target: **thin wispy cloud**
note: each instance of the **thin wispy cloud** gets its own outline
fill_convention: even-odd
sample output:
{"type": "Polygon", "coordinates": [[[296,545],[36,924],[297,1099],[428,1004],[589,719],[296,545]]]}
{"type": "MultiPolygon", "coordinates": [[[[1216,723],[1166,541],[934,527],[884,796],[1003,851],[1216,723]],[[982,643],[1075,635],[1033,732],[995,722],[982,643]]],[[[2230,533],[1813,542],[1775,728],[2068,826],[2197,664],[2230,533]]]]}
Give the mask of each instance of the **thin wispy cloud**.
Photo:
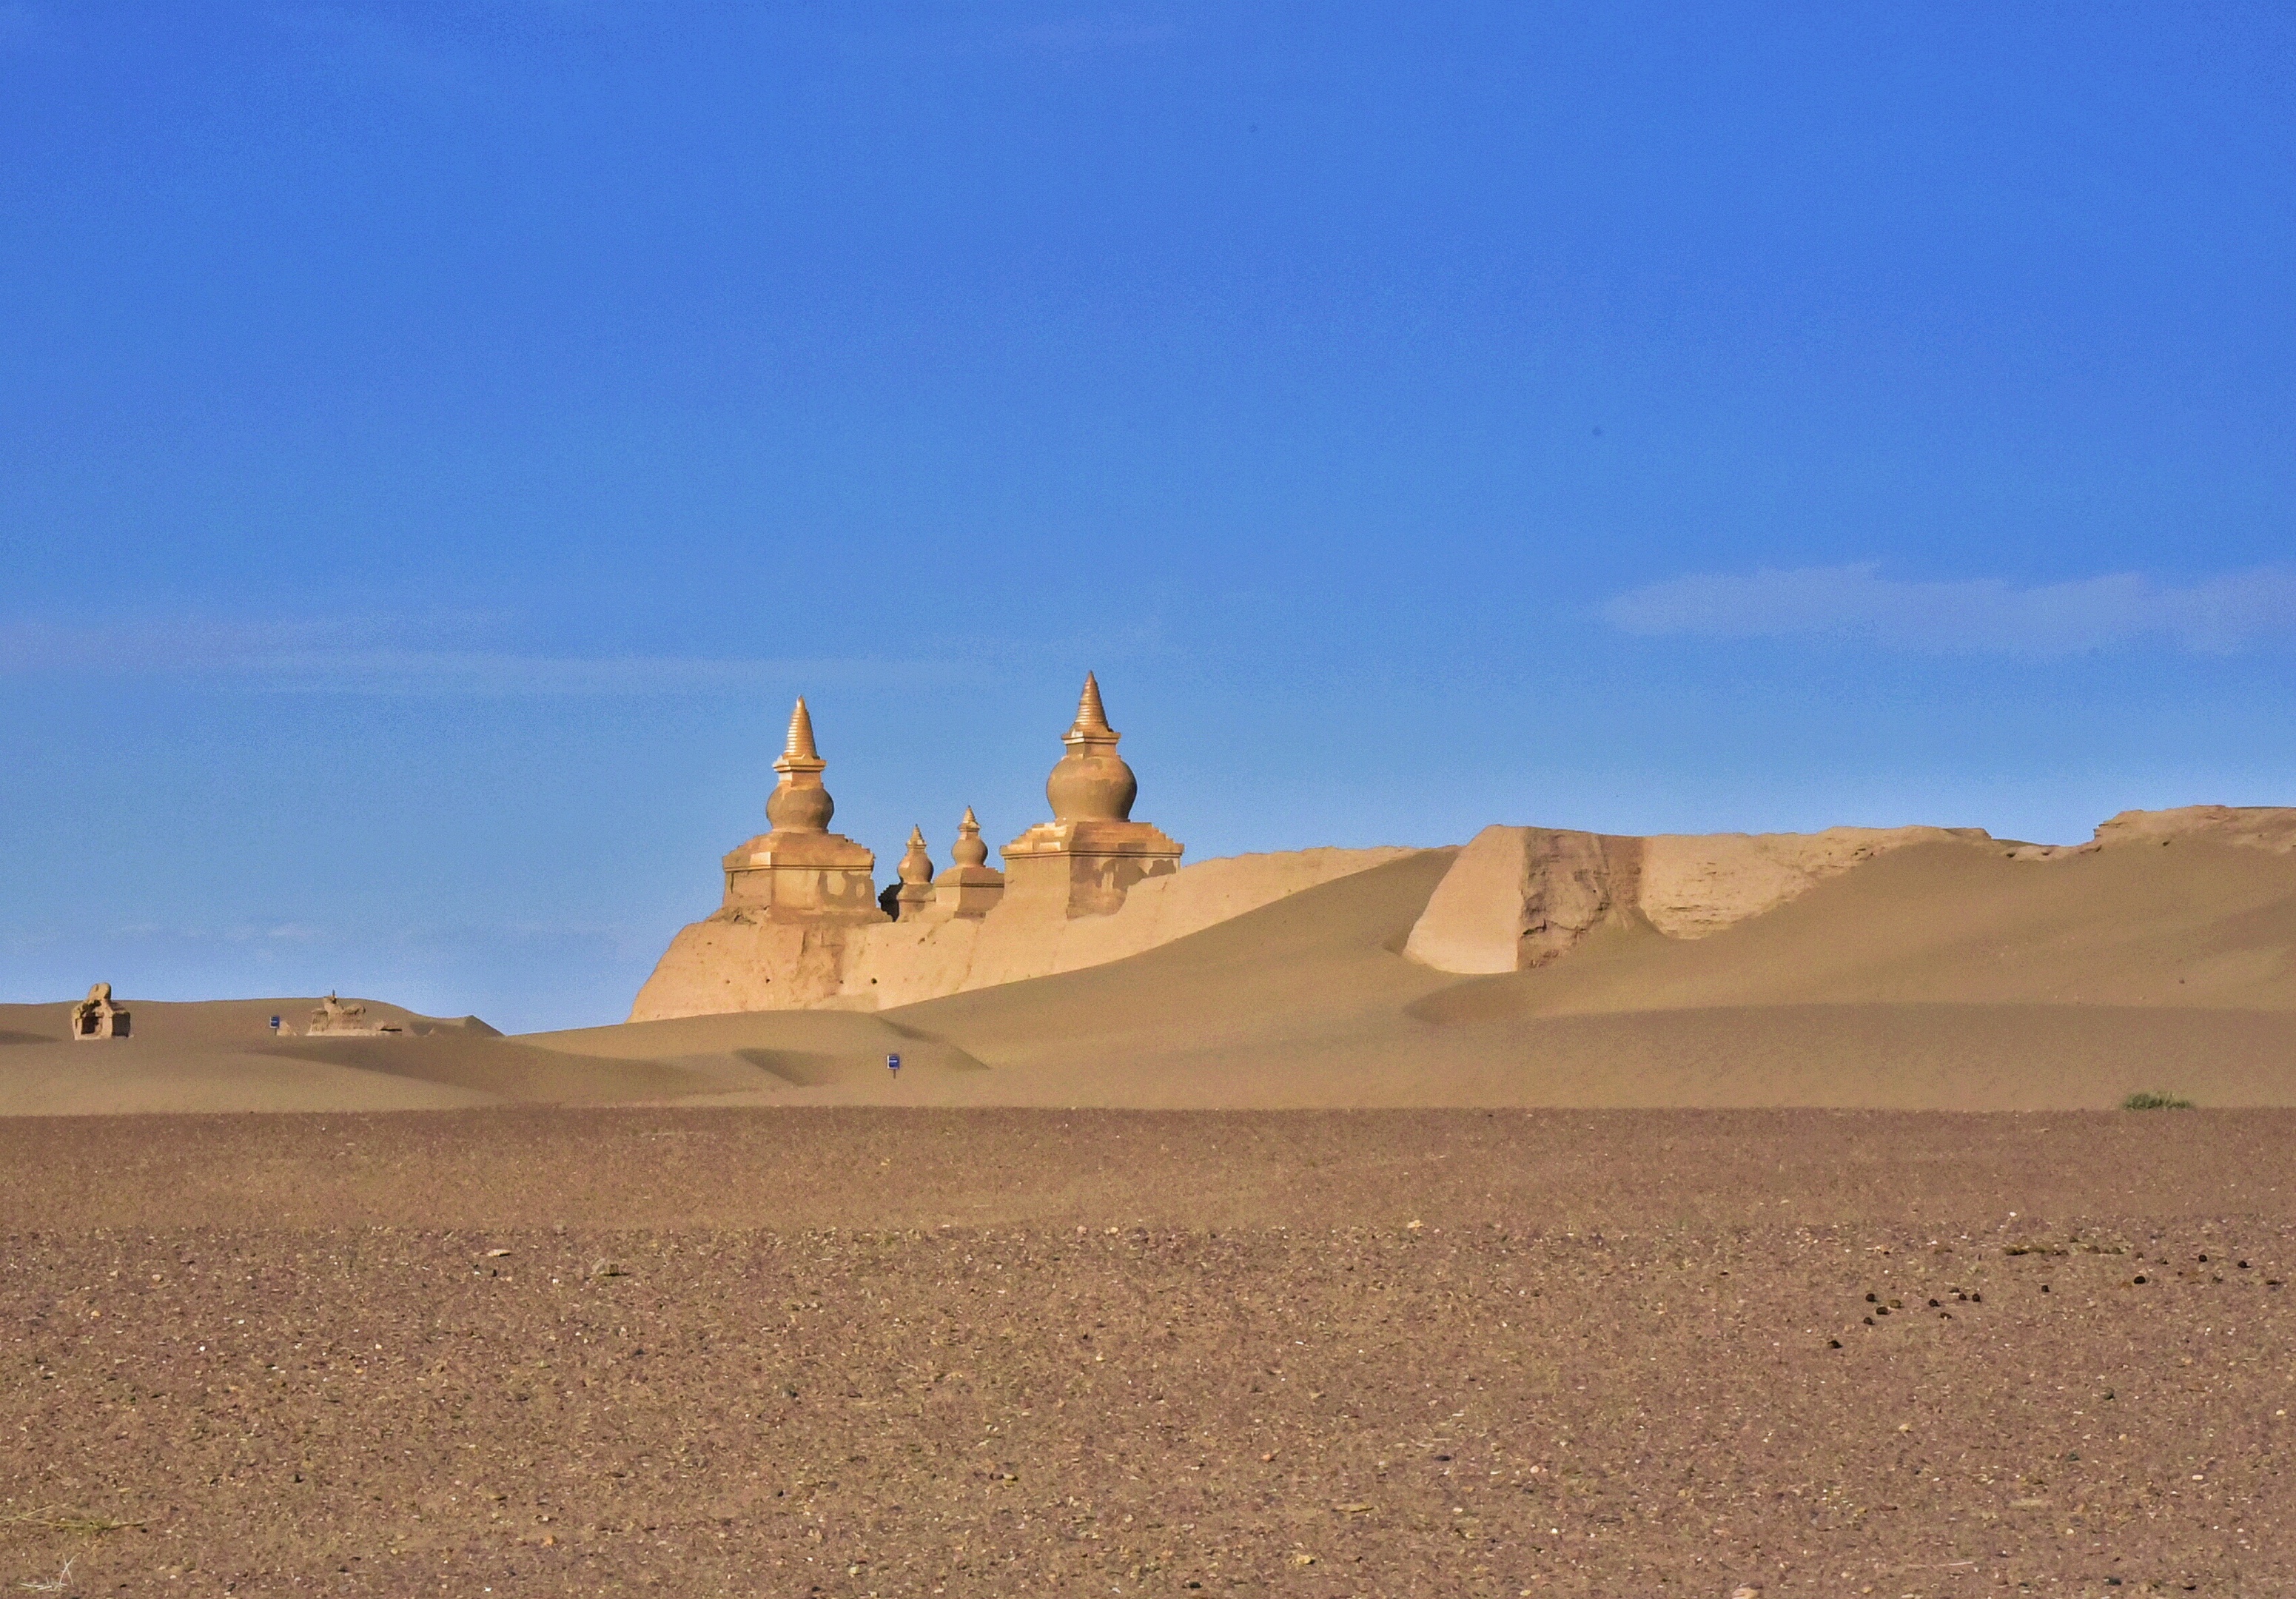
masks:
{"type": "Polygon", "coordinates": [[[1841,566],[1686,576],[1630,591],[1604,603],[1599,612],[1611,625],[1631,635],[1718,639],[1803,638],[1864,642],[1887,648],[1923,652],[2062,656],[2148,644],[2217,655],[2296,639],[2296,570],[2273,567],[2221,575],[2181,586],[2129,572],[2025,587],[1996,578],[1919,582],[1883,577],[1876,562],[1841,566]]]}
{"type": "Polygon", "coordinates": [[[947,663],[866,659],[739,659],[627,655],[589,658],[465,647],[426,647],[431,641],[372,622],[150,623],[74,626],[33,621],[0,622],[0,678],[52,676],[161,677],[188,686],[242,691],[413,697],[602,696],[778,693],[792,684],[902,682],[962,670],[947,663]]]}
{"type": "Polygon", "coordinates": [[[250,664],[250,670],[264,687],[282,692],[356,693],[400,697],[603,696],[702,693],[767,693],[794,682],[848,681],[884,672],[890,662],[742,660],[631,656],[589,659],[484,652],[375,650],[285,655],[250,664]]]}

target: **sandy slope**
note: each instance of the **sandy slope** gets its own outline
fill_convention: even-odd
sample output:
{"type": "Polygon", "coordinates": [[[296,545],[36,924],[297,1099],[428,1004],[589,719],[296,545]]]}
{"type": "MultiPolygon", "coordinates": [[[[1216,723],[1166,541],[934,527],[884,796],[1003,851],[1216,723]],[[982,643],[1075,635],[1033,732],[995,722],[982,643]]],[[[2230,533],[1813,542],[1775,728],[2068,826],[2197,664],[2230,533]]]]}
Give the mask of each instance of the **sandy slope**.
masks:
{"type": "MultiPolygon", "coordinates": [[[[1268,1106],[1491,1104],[2040,1108],[2111,1105],[2133,1090],[2156,1087],[2217,1104],[2296,1103],[2296,1018],[2285,952],[2296,940],[2296,858],[2202,844],[2030,862],[1957,844],[1911,849],[1873,863],[1769,914],[1694,943],[1622,932],[1600,939],[1554,966],[1505,977],[1455,980],[1402,961],[1394,952],[1448,861],[1438,851],[1332,883],[1119,964],[910,1005],[876,1020],[955,1045],[992,1070],[914,1086],[860,1067],[849,1081],[776,1096],[814,1102],[1268,1106]]],[[[782,1017],[718,1018],[724,1037],[759,1046],[784,1036],[782,1017]]],[[[590,1046],[630,1050],[623,1029],[600,1029],[590,1046]]]]}
{"type": "MultiPolygon", "coordinates": [[[[449,1029],[393,1042],[266,1041],[258,1022],[269,1001],[229,1007],[137,1007],[137,1037],[121,1046],[0,1044],[0,1112],[151,1109],[372,1109],[533,1101],[1275,1107],[1406,1105],[2103,1107],[2140,1088],[2177,1093],[2213,1105],[2296,1103],[2296,855],[2180,837],[2040,858],[1961,841],[1914,845],[1867,863],[1760,915],[1693,942],[1609,926],[1553,966],[1464,979],[1419,966],[1398,953],[1454,854],[1430,850],[1332,882],[1123,961],[872,1013],[782,1013],[693,1018],[495,1041],[449,1029]]],[[[0,1034],[62,1034],[62,1007],[0,1007],[0,1034]]]]}
{"type": "Polygon", "coordinates": [[[1760,916],[1694,942],[1609,931],[1553,967],[1465,983],[1432,1011],[1441,1014],[1607,1013],[1694,1006],[1918,1003],[2196,1007],[2296,1013],[2296,856],[2181,839],[2169,847],[2116,849],[2042,860],[2011,859],[2012,846],[1920,845],[1880,857],[1760,916]]]}

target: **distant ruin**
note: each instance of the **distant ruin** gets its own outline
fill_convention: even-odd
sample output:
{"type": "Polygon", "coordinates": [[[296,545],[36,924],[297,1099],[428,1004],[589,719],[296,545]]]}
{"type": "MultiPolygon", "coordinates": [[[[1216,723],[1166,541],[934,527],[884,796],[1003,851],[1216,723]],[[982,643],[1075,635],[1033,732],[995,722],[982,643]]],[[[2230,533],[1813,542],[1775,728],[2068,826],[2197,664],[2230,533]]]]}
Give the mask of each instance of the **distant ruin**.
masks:
{"type": "Polygon", "coordinates": [[[832,810],[809,711],[799,701],[767,810],[775,828],[725,857],[723,902],[713,914],[680,930],[633,1002],[632,1021],[754,1011],[873,1010],[1120,961],[1321,884],[1412,855],[1413,850],[1324,849],[1216,859],[1182,868],[1183,846],[1152,824],[1132,819],[1139,781],[1119,753],[1096,677],[1088,674],[1045,791],[1053,816],[1029,827],[1003,849],[1005,871],[992,868],[978,815],[965,808],[946,867],[936,873],[922,828],[914,828],[893,880],[879,896],[870,851],[826,830],[832,810]]]}
{"type": "Polygon", "coordinates": [[[1045,786],[1053,817],[1029,827],[1003,849],[1005,871],[990,868],[979,820],[968,806],[951,851],[952,865],[936,874],[922,828],[914,828],[892,883],[878,893],[873,851],[827,829],[834,812],[808,707],[798,700],[767,809],[771,829],[724,857],[724,899],[715,914],[682,931],[639,997],[634,1017],[889,1003],[894,989],[911,998],[973,985],[976,968],[1027,976],[1048,968],[1066,923],[1114,916],[1139,884],[1177,872],[1184,847],[1152,825],[1130,819],[1138,780],[1119,754],[1095,676],[1087,673],[1063,750],[1045,786]]]}
{"type": "Polygon", "coordinates": [[[368,1021],[365,1005],[356,1001],[343,1001],[331,990],[312,1013],[305,1032],[307,1037],[366,1037],[402,1035],[406,1029],[395,1022],[368,1021]]]}
{"type": "Polygon", "coordinates": [[[97,1040],[127,1039],[131,1032],[131,1012],[113,1003],[111,986],[105,981],[93,984],[86,999],[74,1004],[70,1016],[71,1036],[74,1040],[97,1040]]]}
{"type": "Polygon", "coordinates": [[[1151,824],[1130,820],[1137,778],[1116,750],[1120,735],[1109,726],[1096,677],[1088,672],[1064,750],[1046,783],[1053,818],[1029,827],[1004,849],[1006,872],[989,869],[978,821],[969,806],[959,826],[952,868],[936,877],[922,828],[914,828],[892,883],[881,896],[874,882],[874,852],[827,827],[834,813],[809,709],[800,696],[791,717],[783,753],[773,764],[781,779],[766,803],[771,828],[724,857],[725,892],[720,918],[826,928],[948,917],[980,918],[1007,898],[1036,904],[1062,917],[1105,915],[1118,909],[1133,884],[1176,870],[1184,847],[1151,824]]]}

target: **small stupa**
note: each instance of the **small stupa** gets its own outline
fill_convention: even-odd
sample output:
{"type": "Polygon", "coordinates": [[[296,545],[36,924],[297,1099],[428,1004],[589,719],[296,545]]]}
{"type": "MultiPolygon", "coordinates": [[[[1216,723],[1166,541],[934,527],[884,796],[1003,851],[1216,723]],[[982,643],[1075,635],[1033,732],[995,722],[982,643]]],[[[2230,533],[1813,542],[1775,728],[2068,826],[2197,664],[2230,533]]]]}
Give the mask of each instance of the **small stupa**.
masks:
{"type": "Polygon", "coordinates": [[[1129,819],[1137,791],[1136,776],[1117,751],[1120,735],[1109,726],[1096,677],[1087,673],[1074,724],[1062,739],[1067,750],[1049,775],[1046,788],[1054,819],[1037,824],[1004,848],[1009,903],[1056,910],[1066,917],[1108,914],[1119,907],[1131,886],[1145,878],[1176,872],[1184,847],[1152,824],[1129,819]]]}
{"type": "Polygon", "coordinates": [[[921,827],[913,826],[912,835],[898,868],[899,885],[895,897],[895,919],[908,922],[922,914],[934,900],[933,869],[921,827]]]}
{"type": "Polygon", "coordinates": [[[801,696],[795,704],[783,755],[773,764],[781,779],[765,806],[772,830],[732,850],[722,860],[726,875],[725,910],[778,922],[872,922],[886,918],[877,903],[873,882],[874,853],[850,839],[827,831],[835,806],[821,778],[826,764],[818,752],[809,710],[801,696]]]}
{"type": "Polygon", "coordinates": [[[983,916],[1000,900],[1005,887],[1005,874],[987,865],[988,848],[972,807],[967,807],[951,851],[953,864],[935,879],[933,915],[972,919],[983,916]]]}

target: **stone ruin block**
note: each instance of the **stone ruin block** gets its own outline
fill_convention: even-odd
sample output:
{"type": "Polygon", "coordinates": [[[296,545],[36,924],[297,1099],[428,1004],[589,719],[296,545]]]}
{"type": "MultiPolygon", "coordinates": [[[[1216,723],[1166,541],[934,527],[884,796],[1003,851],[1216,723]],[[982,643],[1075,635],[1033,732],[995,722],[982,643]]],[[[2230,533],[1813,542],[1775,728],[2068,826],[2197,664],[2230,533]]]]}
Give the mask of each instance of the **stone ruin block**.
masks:
{"type": "Polygon", "coordinates": [[[111,986],[101,981],[92,986],[86,999],[74,1005],[71,1013],[71,1037],[75,1041],[123,1039],[130,1037],[131,1012],[113,1003],[111,986]]]}

